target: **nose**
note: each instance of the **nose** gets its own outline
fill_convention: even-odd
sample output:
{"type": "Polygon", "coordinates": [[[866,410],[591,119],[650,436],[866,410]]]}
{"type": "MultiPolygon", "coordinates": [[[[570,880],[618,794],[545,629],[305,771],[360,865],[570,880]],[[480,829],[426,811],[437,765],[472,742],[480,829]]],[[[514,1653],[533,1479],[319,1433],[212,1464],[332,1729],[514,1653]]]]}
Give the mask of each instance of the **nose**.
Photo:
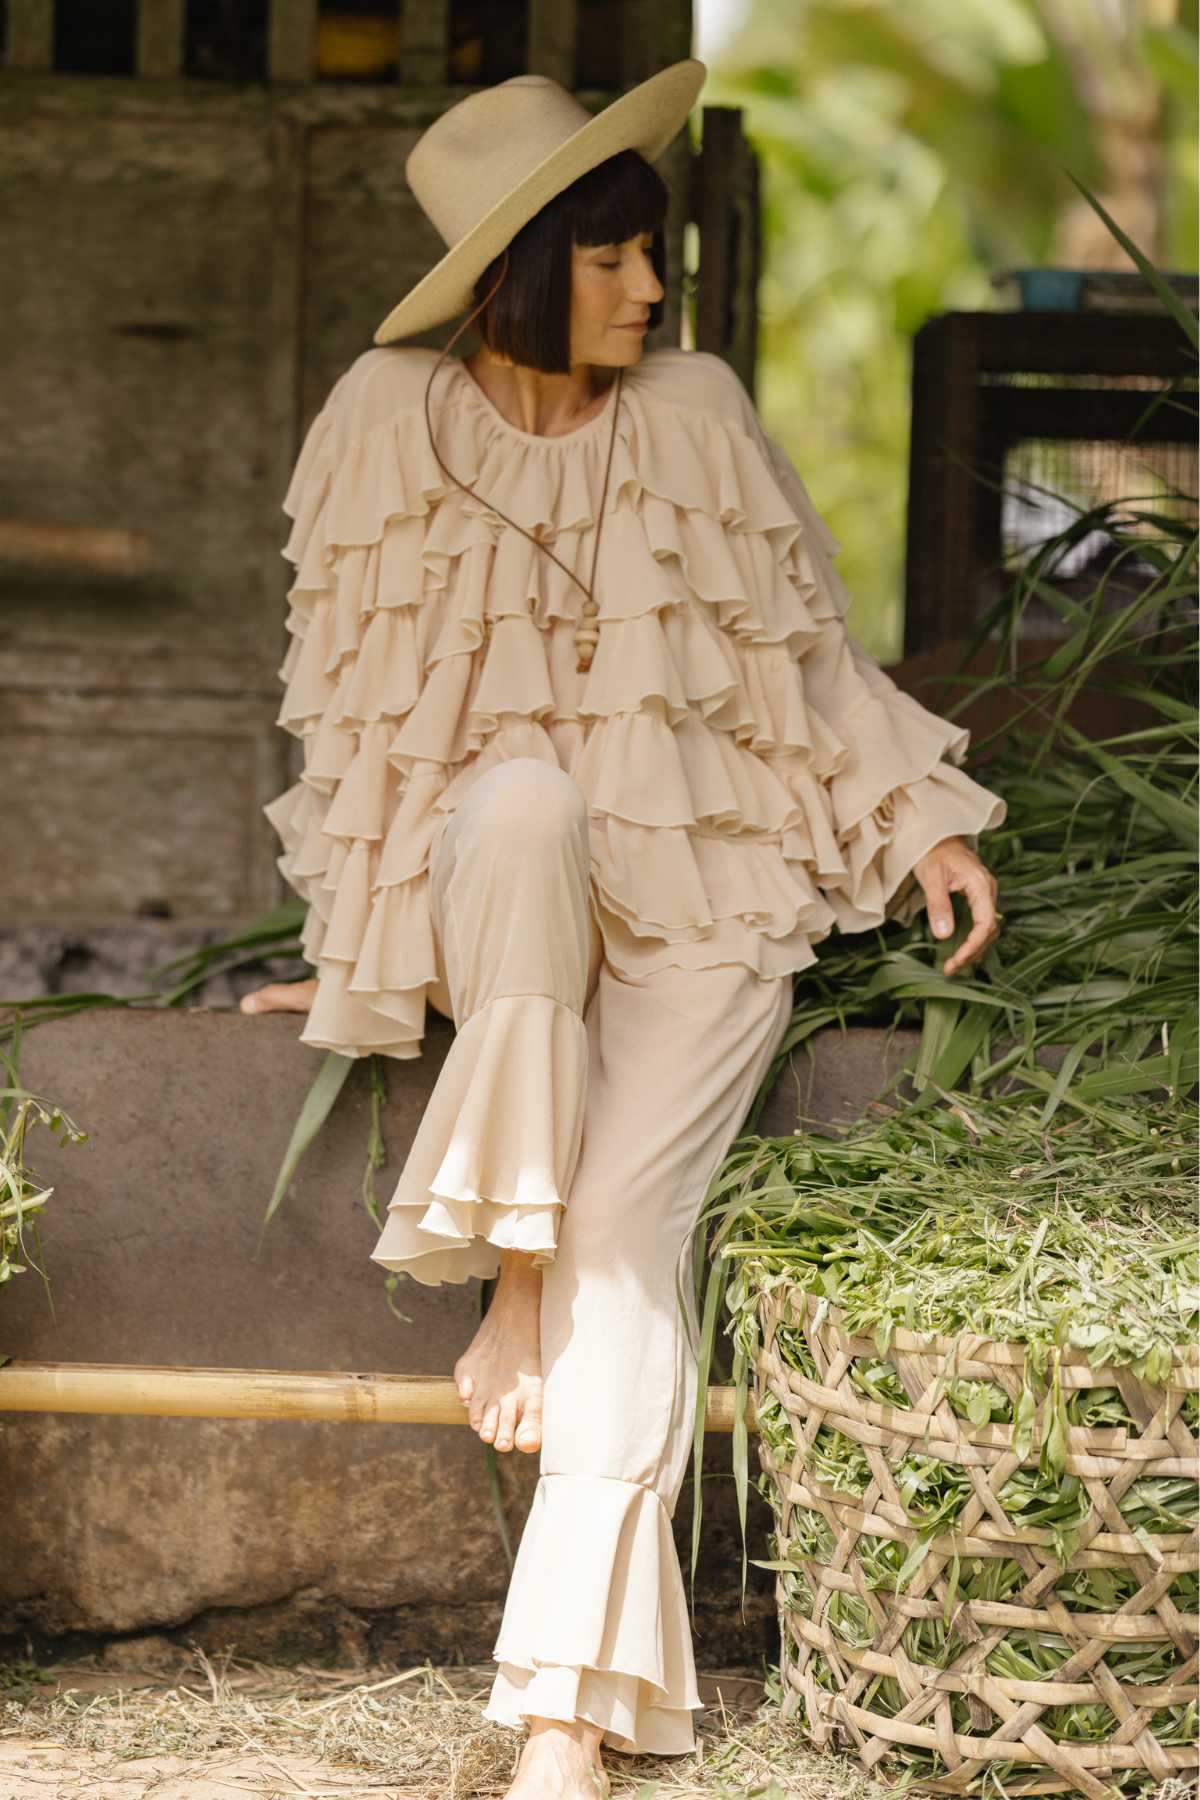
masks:
{"type": "Polygon", "coordinates": [[[631,287],[631,298],[638,300],[645,304],[653,304],[664,297],[665,290],[656,273],[649,252],[643,249],[640,260],[640,276],[631,287]]]}

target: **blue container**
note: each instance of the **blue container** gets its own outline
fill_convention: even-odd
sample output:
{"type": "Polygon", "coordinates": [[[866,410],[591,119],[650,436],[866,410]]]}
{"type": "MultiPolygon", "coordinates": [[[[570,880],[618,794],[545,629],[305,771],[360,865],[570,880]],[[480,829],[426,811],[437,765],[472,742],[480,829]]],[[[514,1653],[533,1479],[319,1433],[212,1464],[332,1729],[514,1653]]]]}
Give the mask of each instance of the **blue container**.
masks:
{"type": "Polygon", "coordinates": [[[1053,268],[1033,268],[1014,271],[1020,289],[1022,308],[1027,310],[1075,312],[1079,310],[1085,271],[1053,268]]]}

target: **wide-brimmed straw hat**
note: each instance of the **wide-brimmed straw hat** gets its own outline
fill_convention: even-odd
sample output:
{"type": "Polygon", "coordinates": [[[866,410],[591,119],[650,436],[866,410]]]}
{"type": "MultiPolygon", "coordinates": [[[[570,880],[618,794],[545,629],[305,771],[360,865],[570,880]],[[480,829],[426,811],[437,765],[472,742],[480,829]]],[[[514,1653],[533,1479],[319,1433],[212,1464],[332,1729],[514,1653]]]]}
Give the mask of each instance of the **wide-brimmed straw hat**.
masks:
{"type": "Polygon", "coordinates": [[[634,149],[654,162],[675,139],[699,93],[708,70],[703,62],[689,57],[657,72],[593,116],[564,86],[543,75],[522,74],[473,94],[446,110],[426,129],[405,160],[405,174],[413,194],[450,249],[397,304],[374,333],[374,343],[383,344],[421,332],[470,308],[478,276],[540,209],[582,175],[624,149],[634,149]]]}

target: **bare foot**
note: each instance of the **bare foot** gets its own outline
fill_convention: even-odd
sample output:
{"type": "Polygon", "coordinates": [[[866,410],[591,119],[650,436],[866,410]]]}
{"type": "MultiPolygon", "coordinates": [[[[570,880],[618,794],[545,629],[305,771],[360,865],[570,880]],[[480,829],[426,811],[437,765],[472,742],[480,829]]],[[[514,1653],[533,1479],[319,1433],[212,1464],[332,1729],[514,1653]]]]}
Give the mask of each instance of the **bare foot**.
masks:
{"type": "Polygon", "coordinates": [[[514,1780],[503,1800],[596,1800],[612,1792],[600,1758],[599,1745],[603,1729],[583,1720],[568,1722],[530,1717],[529,1733],[522,1751],[514,1780]]]}
{"type": "Polygon", "coordinates": [[[240,999],[239,1008],[243,1013],[257,1013],[279,1010],[305,1012],[310,1011],[318,983],[315,977],[308,980],[283,983],[273,983],[247,993],[240,999]]]}
{"type": "Polygon", "coordinates": [[[470,1425],[485,1442],[493,1442],[497,1450],[509,1451],[513,1446],[530,1453],[541,1448],[542,1381],[540,1359],[540,1331],[541,1269],[533,1267],[529,1253],[502,1249],[500,1275],[489,1308],[474,1338],[453,1368],[458,1395],[468,1404],[470,1425]]]}

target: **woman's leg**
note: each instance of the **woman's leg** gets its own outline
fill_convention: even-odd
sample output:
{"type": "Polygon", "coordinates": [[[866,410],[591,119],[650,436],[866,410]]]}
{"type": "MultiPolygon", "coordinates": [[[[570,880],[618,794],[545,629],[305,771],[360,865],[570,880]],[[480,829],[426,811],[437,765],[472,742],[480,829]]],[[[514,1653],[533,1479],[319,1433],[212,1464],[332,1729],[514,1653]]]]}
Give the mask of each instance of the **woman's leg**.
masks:
{"type": "Polygon", "coordinates": [[[588,1046],[583,1014],[602,948],[590,914],[587,806],[580,788],[559,766],[530,757],[500,763],[480,774],[434,839],[430,855],[431,964],[457,1030],[398,1180],[372,1260],[429,1285],[500,1274],[503,1251],[521,1253],[538,1265],[553,1256],[561,1212],[579,1152],[588,1046]]]}
{"type": "Polygon", "coordinates": [[[695,1674],[689,1619],[671,1522],[689,1458],[695,1398],[698,1326],[686,1247],[708,1186],[737,1135],[792,1015],[791,979],[764,981],[738,964],[697,971],[672,968],[634,982],[603,965],[586,1015],[590,1058],[582,1142],[553,1262],[543,1269],[541,1328],[544,1416],[541,1473],[518,1554],[494,1655],[499,1663],[487,1715],[510,1725],[529,1717],[585,1721],[602,1728],[602,1742],[630,1752],[684,1753],[694,1747],[695,1674]],[[688,1308],[686,1328],[676,1297],[677,1276],[688,1308]]]}
{"type": "MultiPolygon", "coordinates": [[[[523,757],[502,763],[478,777],[435,841],[430,858],[431,908],[438,978],[437,1004],[459,1028],[399,1180],[374,1258],[429,1283],[500,1274],[486,1317],[455,1368],[473,1426],[503,1449],[540,1447],[540,1299],[542,1272],[531,1252],[518,1248],[524,1226],[551,1251],[578,1153],[586,1088],[587,1037],[582,1015],[598,978],[602,945],[588,902],[589,850],[586,800],[575,783],[555,765],[523,757]]],[[[585,1723],[533,1717],[513,1794],[594,1795],[599,1732],[585,1723]]]]}

